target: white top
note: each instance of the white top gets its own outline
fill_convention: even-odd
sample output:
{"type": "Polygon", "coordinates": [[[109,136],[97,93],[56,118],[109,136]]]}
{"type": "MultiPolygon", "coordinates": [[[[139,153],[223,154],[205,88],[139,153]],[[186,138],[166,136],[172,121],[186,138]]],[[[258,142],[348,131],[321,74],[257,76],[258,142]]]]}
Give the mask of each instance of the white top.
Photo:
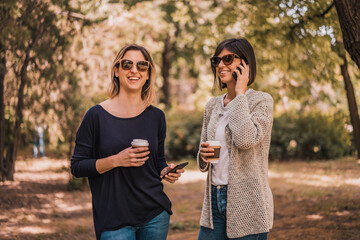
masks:
{"type": "Polygon", "coordinates": [[[221,147],[220,152],[219,159],[218,163],[211,163],[213,164],[212,173],[212,185],[227,185],[228,183],[229,171],[228,172],[229,162],[229,152],[227,148],[226,138],[225,133],[225,128],[228,123],[229,123],[228,108],[224,106],[224,104],[223,100],[225,96],[225,94],[224,94],[221,99],[221,108],[222,112],[219,116],[219,121],[217,126],[215,140],[220,141],[221,147]]]}

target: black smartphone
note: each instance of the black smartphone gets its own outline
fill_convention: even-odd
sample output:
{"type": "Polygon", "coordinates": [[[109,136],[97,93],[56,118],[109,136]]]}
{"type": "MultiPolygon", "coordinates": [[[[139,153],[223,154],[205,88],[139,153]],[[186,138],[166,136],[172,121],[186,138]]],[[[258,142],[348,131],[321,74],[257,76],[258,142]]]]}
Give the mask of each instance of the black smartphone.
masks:
{"type": "MultiPolygon", "coordinates": [[[[232,74],[232,75],[236,82],[237,80],[237,73],[234,71],[232,74]]],[[[239,70],[239,71],[241,75],[241,69],[238,67],[235,69],[239,70]]]]}
{"type": "MultiPolygon", "coordinates": [[[[232,75],[236,82],[237,80],[237,73],[234,71],[232,74],[232,75]]],[[[239,70],[240,74],[242,73],[240,68],[238,67],[237,66],[237,70],[239,70]]],[[[245,64],[248,64],[248,61],[245,59],[244,58],[245,64]]],[[[243,66],[242,61],[241,59],[241,66],[243,66]]]]}
{"type": "Polygon", "coordinates": [[[174,173],[175,172],[179,169],[181,169],[185,167],[187,164],[188,166],[188,162],[183,162],[185,163],[181,163],[175,166],[175,167],[165,174],[166,175],[170,173],[174,173]]]}

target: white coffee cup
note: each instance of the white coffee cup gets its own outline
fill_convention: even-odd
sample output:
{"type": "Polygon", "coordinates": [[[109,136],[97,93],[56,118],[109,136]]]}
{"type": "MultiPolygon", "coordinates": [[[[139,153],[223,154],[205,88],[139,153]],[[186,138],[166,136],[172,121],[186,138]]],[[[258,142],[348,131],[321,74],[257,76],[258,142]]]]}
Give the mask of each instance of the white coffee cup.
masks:
{"type": "Polygon", "coordinates": [[[143,139],[133,139],[131,143],[132,147],[134,148],[143,147],[147,147],[149,146],[149,142],[147,140],[143,139]]]}

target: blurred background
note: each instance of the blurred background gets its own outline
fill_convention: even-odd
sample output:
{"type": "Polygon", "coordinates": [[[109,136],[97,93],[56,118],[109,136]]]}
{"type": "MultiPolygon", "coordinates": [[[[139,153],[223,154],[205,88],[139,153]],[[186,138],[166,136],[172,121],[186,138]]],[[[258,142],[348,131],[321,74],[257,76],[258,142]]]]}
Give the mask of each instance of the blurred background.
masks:
{"type": "MultiPolygon", "coordinates": [[[[69,161],[72,154],[77,129],[86,111],[92,106],[106,99],[110,80],[111,65],[117,53],[125,44],[134,43],[145,46],[152,53],[157,69],[156,87],[157,97],[154,105],[164,110],[167,118],[166,154],[168,161],[190,160],[194,163],[200,137],[203,110],[209,98],[222,93],[213,89],[213,78],[210,67],[210,58],[221,41],[228,38],[246,37],[253,46],[257,60],[257,76],[252,88],[270,93],[275,101],[274,121],[270,154],[270,162],[275,163],[300,161],[311,162],[345,159],[355,164],[360,157],[360,123],[358,111],[360,95],[359,18],[359,2],[355,0],[342,1],[320,0],[316,1],[290,0],[182,0],[176,1],[154,0],[105,0],[101,1],[83,0],[3,0],[0,5],[0,178],[4,190],[7,181],[13,181],[17,162],[42,157],[69,161]]],[[[74,189],[82,188],[87,181],[67,178],[74,189]]]]}

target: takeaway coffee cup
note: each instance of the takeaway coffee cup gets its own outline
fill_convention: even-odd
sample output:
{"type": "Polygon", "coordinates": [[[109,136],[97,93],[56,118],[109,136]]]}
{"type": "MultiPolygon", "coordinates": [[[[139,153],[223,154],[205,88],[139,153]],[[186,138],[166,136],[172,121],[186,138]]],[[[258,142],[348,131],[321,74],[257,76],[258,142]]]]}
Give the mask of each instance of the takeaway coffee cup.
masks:
{"type": "Polygon", "coordinates": [[[135,148],[144,147],[148,147],[149,145],[148,141],[144,139],[133,139],[131,143],[132,147],[135,148]]]}
{"type": "Polygon", "coordinates": [[[206,143],[209,143],[209,147],[214,149],[214,155],[210,157],[206,157],[208,158],[206,159],[212,163],[218,163],[219,159],[220,151],[221,146],[219,141],[206,141],[206,143]]]}

